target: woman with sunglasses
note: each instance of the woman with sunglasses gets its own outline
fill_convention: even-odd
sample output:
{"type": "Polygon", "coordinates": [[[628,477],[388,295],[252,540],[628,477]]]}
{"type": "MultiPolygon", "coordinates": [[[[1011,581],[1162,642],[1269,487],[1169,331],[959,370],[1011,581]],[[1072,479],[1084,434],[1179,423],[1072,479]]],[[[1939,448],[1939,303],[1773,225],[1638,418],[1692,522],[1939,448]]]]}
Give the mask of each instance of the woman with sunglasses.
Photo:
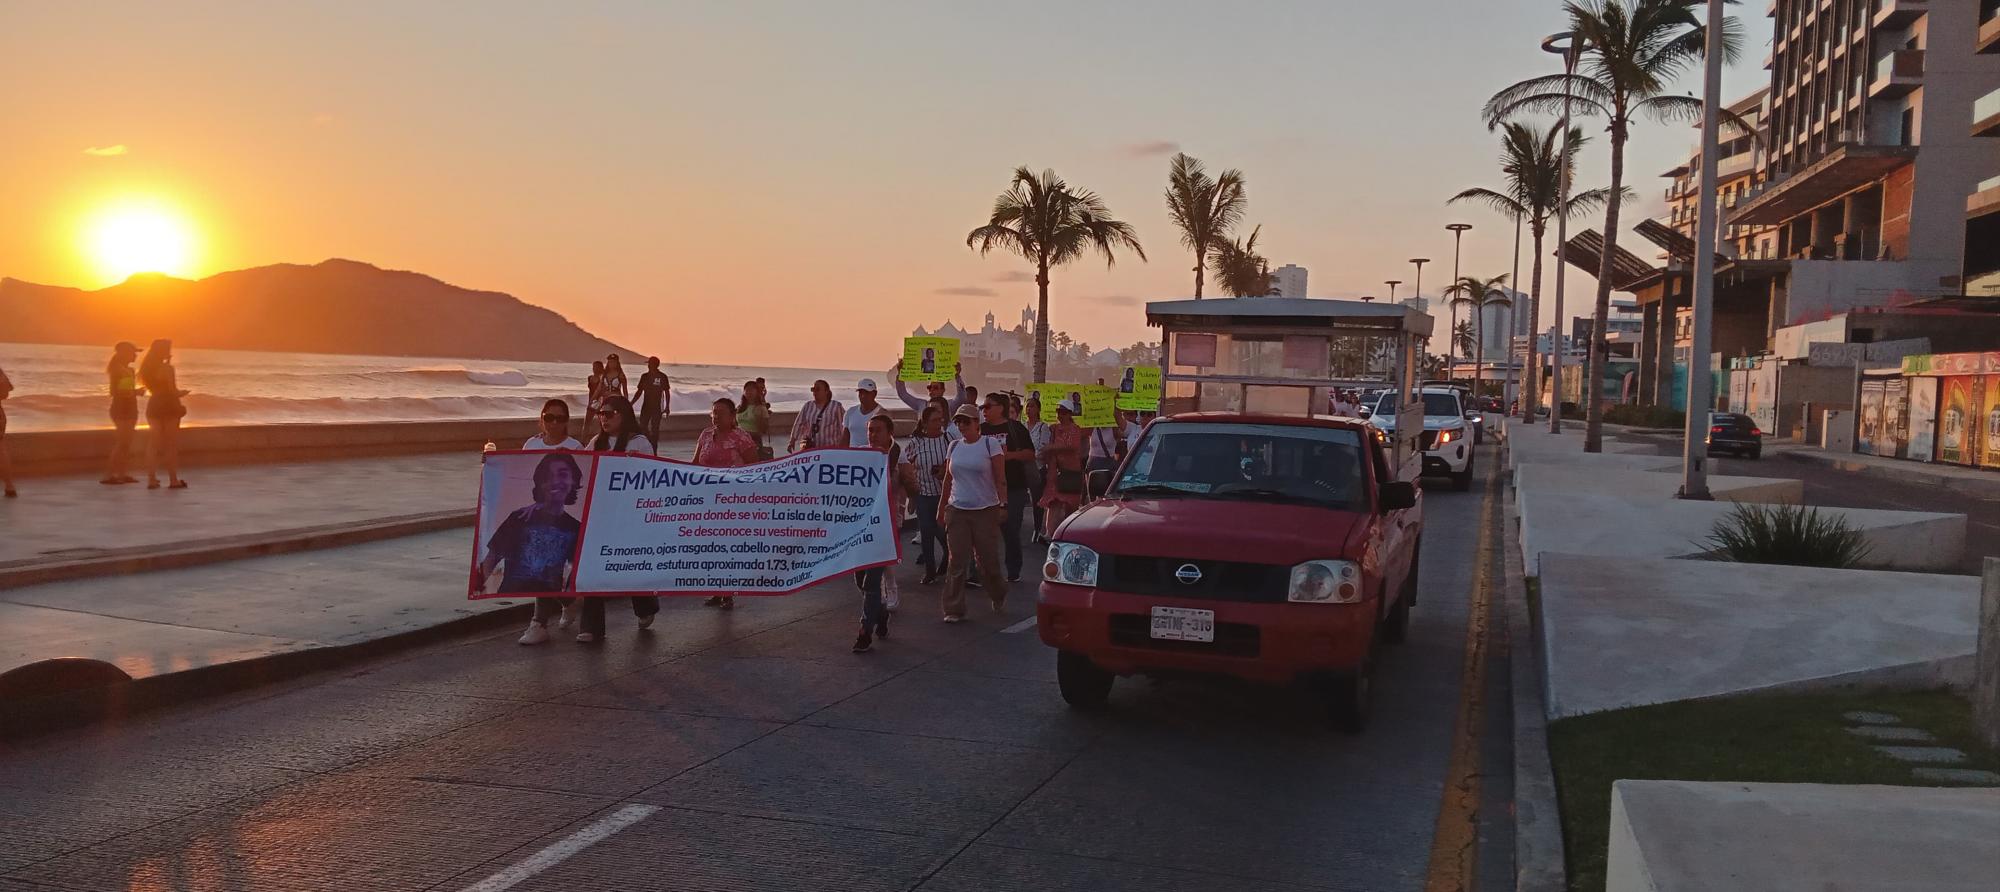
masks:
{"type": "MultiPolygon", "coordinates": [[[[599,411],[600,432],[589,446],[592,451],[622,453],[652,457],[655,453],[652,443],[640,432],[638,419],[628,398],[614,394],[606,397],[599,411]]],[[[605,633],[604,597],[583,598],[581,630],[576,637],[577,641],[587,643],[601,640],[605,633]]],[[[635,596],[630,599],[639,630],[645,630],[651,626],[659,610],[658,596],[635,596]]]]}
{"type": "MultiPolygon", "coordinates": [[[[583,451],[583,444],[569,434],[570,416],[566,401],[556,397],[545,402],[539,417],[540,433],[526,441],[521,448],[525,451],[563,450],[583,451]]],[[[518,642],[524,645],[535,645],[549,640],[546,625],[549,618],[559,615],[558,628],[567,630],[576,626],[578,611],[575,598],[538,598],[533,620],[518,642]]]]}

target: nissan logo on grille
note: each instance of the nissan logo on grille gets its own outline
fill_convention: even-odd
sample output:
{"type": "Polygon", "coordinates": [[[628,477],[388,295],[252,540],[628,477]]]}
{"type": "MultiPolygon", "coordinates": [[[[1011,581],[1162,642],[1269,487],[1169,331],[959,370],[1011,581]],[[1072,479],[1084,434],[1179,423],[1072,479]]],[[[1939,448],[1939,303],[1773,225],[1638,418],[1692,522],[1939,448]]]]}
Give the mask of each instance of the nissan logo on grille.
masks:
{"type": "Polygon", "coordinates": [[[1199,567],[1191,563],[1186,563],[1177,568],[1174,575],[1179,582],[1186,585],[1194,585],[1202,580],[1203,574],[1199,567]]]}

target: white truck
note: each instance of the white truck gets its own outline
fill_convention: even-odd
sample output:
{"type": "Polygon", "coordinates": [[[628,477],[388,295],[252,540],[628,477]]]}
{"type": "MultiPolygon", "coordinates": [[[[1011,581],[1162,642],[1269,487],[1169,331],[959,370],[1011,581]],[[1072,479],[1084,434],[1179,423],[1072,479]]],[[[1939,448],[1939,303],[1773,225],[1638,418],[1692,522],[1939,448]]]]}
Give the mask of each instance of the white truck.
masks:
{"type": "MultiPolygon", "coordinates": [[[[1458,387],[1421,387],[1416,392],[1423,405],[1423,429],[1417,444],[1422,456],[1422,472],[1426,475],[1445,475],[1451,478],[1455,491],[1469,490],[1474,471],[1474,431],[1458,387]]],[[[1401,399],[1399,391],[1384,391],[1369,408],[1369,423],[1386,432],[1394,432],[1401,399]]]]}

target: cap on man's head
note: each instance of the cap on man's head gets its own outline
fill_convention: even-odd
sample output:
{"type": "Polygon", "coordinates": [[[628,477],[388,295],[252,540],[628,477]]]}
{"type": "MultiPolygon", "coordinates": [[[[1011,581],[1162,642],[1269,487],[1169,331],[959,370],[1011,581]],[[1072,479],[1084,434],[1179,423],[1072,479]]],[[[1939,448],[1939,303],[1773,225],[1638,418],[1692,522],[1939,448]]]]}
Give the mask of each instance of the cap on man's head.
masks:
{"type": "Polygon", "coordinates": [[[954,413],[954,419],[964,419],[978,421],[980,417],[979,411],[970,404],[966,404],[960,406],[954,413]]]}
{"type": "Polygon", "coordinates": [[[1074,415],[1078,413],[1078,409],[1071,400],[1065,399],[1057,403],[1057,408],[1061,411],[1065,411],[1074,415]]]}
{"type": "Polygon", "coordinates": [[[868,378],[863,378],[857,382],[856,388],[858,391],[873,392],[877,392],[877,386],[875,380],[868,378]]]}
{"type": "Polygon", "coordinates": [[[134,343],[127,341],[120,341],[114,347],[114,352],[125,352],[138,353],[138,348],[134,343]]]}

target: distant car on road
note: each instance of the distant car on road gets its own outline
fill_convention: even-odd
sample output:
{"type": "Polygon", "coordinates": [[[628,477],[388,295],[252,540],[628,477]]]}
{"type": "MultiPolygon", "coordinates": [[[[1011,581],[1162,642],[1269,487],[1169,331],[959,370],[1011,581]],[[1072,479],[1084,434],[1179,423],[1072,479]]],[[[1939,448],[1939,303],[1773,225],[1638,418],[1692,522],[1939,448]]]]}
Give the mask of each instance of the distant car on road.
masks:
{"type": "Polygon", "coordinates": [[[1762,432],[1749,416],[1736,413],[1711,412],[1710,416],[1709,429],[1706,441],[1706,451],[1709,456],[1730,453],[1757,460],[1761,455],[1762,432]]]}

